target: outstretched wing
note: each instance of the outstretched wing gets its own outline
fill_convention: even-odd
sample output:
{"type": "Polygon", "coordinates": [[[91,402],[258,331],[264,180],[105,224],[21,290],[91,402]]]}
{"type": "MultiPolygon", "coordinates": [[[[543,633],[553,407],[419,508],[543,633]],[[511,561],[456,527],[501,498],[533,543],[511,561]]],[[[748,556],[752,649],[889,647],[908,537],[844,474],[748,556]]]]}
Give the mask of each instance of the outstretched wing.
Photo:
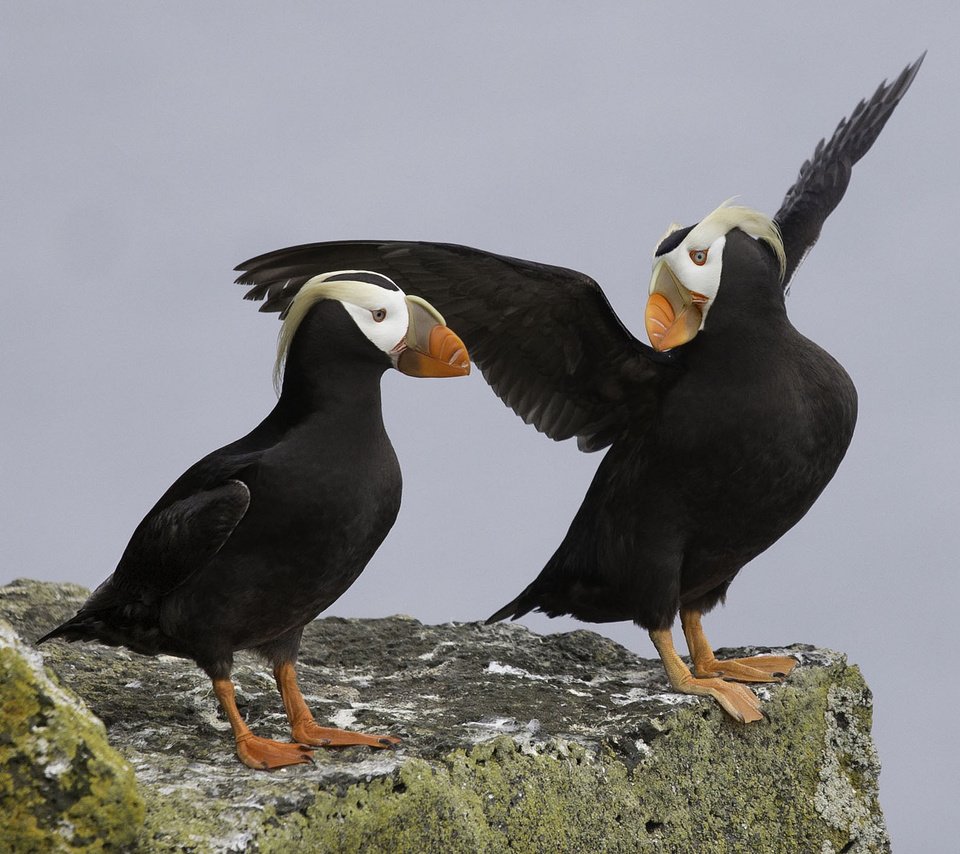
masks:
{"type": "Polygon", "coordinates": [[[246,299],[266,299],[262,311],[284,311],[301,286],[314,275],[336,269],[371,269],[389,276],[408,294],[420,296],[432,303],[467,345],[470,355],[498,396],[522,418],[556,441],[576,436],[581,450],[594,451],[609,445],[631,420],[645,417],[655,404],[657,383],[673,371],[665,366],[672,358],[661,356],[626,331],[595,280],[575,271],[497,255],[458,245],[420,242],[350,241],[311,244],[279,250],[244,262],[237,283],[250,286],[246,299]]]}
{"type": "Polygon", "coordinates": [[[780,228],[783,239],[787,262],[783,285],[785,291],[794,272],[818,238],[824,221],[840,202],[848,185],[853,165],[867,153],[895,108],[912,83],[925,57],[925,52],[916,62],[904,69],[896,80],[889,85],[884,81],[869,100],[861,100],[848,119],[842,119],[829,141],[821,140],[812,157],[803,164],[796,181],[788,191],[774,219],[780,228]]]}

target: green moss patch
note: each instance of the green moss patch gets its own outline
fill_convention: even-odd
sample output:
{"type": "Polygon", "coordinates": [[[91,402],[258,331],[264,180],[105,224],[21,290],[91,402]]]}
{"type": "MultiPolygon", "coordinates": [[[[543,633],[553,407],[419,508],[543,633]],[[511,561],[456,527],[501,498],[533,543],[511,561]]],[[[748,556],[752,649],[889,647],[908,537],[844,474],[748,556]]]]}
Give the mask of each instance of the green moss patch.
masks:
{"type": "Polygon", "coordinates": [[[135,840],[145,813],[132,769],[107,742],[104,728],[74,695],[57,685],[43,669],[39,656],[20,643],[9,624],[0,621],[0,816],[0,850],[17,852],[86,851],[95,852],[127,849],[135,840]]]}
{"type": "MultiPolygon", "coordinates": [[[[133,655],[121,649],[55,642],[43,646],[46,664],[105,721],[111,743],[135,769],[147,810],[143,822],[129,769],[105,751],[104,731],[72,694],[46,684],[36,651],[0,659],[0,776],[0,809],[14,821],[0,827],[0,851],[132,849],[149,852],[443,852],[666,852],[793,851],[826,854],[890,851],[877,796],[879,765],[870,739],[871,695],[859,672],[839,654],[806,646],[725,651],[730,657],[774,652],[795,656],[800,663],[784,684],[757,688],[766,719],[750,726],[736,725],[713,702],[672,694],[660,665],[588,631],[541,636],[515,625],[450,624],[428,627],[407,617],[371,620],[323,619],[306,626],[298,670],[305,695],[320,722],[401,736],[399,750],[317,750],[316,763],[265,774],[242,767],[206,676],[187,660],[133,655]]],[[[37,637],[74,612],[86,593],[80,588],[21,580],[0,589],[0,611],[24,637],[37,637]]],[[[263,663],[241,653],[234,671],[239,707],[255,733],[288,740],[289,731],[272,676],[263,663]]]]}

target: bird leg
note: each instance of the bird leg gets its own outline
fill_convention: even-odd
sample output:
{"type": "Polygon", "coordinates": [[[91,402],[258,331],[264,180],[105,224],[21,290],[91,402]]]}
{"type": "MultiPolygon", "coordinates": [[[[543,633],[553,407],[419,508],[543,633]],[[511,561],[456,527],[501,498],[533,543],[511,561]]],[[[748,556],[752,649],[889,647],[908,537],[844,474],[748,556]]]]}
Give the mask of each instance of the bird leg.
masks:
{"type": "Polygon", "coordinates": [[[672,687],[681,693],[713,697],[727,713],[740,722],[746,723],[763,719],[758,698],[746,687],[717,678],[695,678],[676,652],[670,629],[650,630],[649,635],[660,656],[672,687]]]}
{"type": "Polygon", "coordinates": [[[245,765],[253,769],[270,770],[296,764],[312,762],[312,751],[304,745],[276,741],[254,735],[241,716],[236,704],[234,685],[229,678],[215,679],[213,680],[213,688],[223,710],[231,725],[235,739],[237,755],[245,765]]]}
{"type": "Polygon", "coordinates": [[[294,665],[290,662],[283,662],[275,667],[274,674],[291,727],[292,737],[296,741],[311,745],[335,747],[358,745],[364,745],[376,748],[390,747],[399,743],[400,739],[390,736],[370,735],[333,728],[323,727],[317,725],[299,689],[294,665]]]}
{"type": "Polygon", "coordinates": [[[694,671],[698,677],[718,677],[728,680],[759,683],[770,682],[778,682],[791,671],[796,664],[796,659],[780,656],[760,656],[736,659],[718,660],[703,631],[701,623],[701,615],[699,611],[681,609],[680,614],[682,627],[687,643],[694,671]]]}

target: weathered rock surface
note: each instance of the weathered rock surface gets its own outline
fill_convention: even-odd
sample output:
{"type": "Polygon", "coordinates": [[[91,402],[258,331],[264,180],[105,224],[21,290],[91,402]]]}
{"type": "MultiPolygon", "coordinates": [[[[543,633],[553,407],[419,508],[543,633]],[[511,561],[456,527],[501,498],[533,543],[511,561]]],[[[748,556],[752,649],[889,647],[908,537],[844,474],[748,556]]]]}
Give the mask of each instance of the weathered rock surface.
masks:
{"type": "Polygon", "coordinates": [[[63,688],[45,672],[40,653],[21,642],[11,625],[0,618],[0,852],[34,852],[114,850],[134,845],[144,816],[144,804],[137,791],[132,769],[108,743],[104,726],[71,691],[63,688]]]}
{"type": "MultiPolygon", "coordinates": [[[[871,696],[858,671],[836,653],[797,645],[785,649],[801,662],[785,684],[759,689],[767,719],[746,728],[728,720],[714,703],[670,693],[661,667],[589,631],[540,637],[517,625],[450,624],[430,627],[402,616],[376,620],[321,619],[306,628],[299,670],[304,691],[320,722],[401,735],[401,748],[383,753],[360,748],[316,752],[316,764],[268,773],[249,771],[234,758],[232,740],[205,675],[188,662],[166,657],[146,658],[108,647],[52,642],[41,648],[47,664],[105,722],[110,741],[133,767],[147,809],[134,848],[145,851],[382,851],[386,852],[625,851],[884,852],[890,849],[877,799],[878,762],[870,738],[871,696]]],[[[19,581],[0,589],[0,615],[31,641],[74,612],[87,593],[78,586],[19,581]]],[[[240,708],[257,734],[289,739],[281,705],[267,667],[241,654],[235,672],[240,708]]],[[[0,733],[9,728],[4,706],[0,733]]],[[[104,840],[102,850],[125,844],[104,840]]]]}

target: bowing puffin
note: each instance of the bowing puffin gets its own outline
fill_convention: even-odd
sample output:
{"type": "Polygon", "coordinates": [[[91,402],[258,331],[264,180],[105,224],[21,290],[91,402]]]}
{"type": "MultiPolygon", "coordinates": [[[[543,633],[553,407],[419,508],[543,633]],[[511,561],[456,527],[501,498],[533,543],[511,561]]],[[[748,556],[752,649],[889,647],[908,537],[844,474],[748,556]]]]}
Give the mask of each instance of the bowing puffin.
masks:
{"type": "Polygon", "coordinates": [[[303,627],[351,587],[394,524],[401,501],[401,472],[381,416],[380,377],[392,366],[414,377],[449,377],[469,374],[469,357],[463,344],[428,301],[404,293],[390,278],[374,272],[347,270],[313,275],[288,305],[280,333],[275,375],[280,397],[273,411],[248,435],[202,458],[174,482],[136,529],[113,574],[97,588],[74,617],[42,637],[119,644],[144,655],[166,654],[193,659],[212,679],[214,691],[233,731],[238,757],[251,768],[270,769],[311,761],[310,746],[391,746],[398,739],[317,726],[298,686],[295,668],[303,627]],[[271,663],[295,743],[280,742],[253,735],[238,710],[230,674],[235,650],[251,649],[271,663]]]}
{"type": "Polygon", "coordinates": [[[784,300],[795,271],[846,190],[853,165],[868,151],[920,68],[923,56],[843,119],[828,142],[821,141],[772,219],[746,207],[723,204],[691,227],[672,227],[656,248],[644,321],[652,347],[636,339],[618,319],[597,283],[582,273],[450,244],[380,241],[318,243],[271,252],[241,264],[238,282],[251,287],[245,297],[266,300],[261,311],[281,310],[317,269],[358,264],[377,268],[423,293],[452,320],[493,391],[525,421],[556,441],[576,437],[582,451],[609,448],[565,537],[538,577],[488,621],[516,618],[532,610],[594,622],[630,620],[648,630],[675,691],[712,697],[734,718],[745,723],[763,718],[755,695],[742,684],[778,681],[796,664],[782,655],[718,661],[702,629],[701,617],[722,601],[739,570],[801,520],[834,475],[852,438],[858,408],[854,385],[838,361],[791,326],[784,300]],[[679,613],[694,672],[676,653],[670,628],[679,613]]]}

